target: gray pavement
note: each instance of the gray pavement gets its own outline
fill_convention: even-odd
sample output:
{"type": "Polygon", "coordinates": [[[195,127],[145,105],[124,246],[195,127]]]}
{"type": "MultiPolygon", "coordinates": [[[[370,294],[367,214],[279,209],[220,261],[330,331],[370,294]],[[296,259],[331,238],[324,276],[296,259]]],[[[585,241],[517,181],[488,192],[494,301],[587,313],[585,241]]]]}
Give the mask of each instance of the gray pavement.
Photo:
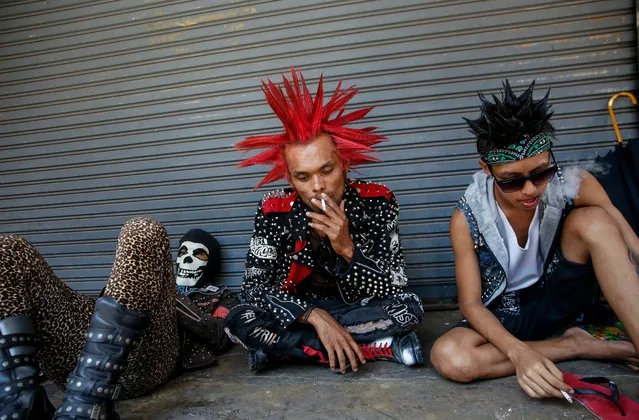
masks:
{"type": "MultiPolygon", "coordinates": [[[[320,366],[288,365],[255,375],[248,370],[244,350],[237,345],[231,352],[220,357],[218,366],[183,375],[171,381],[148,396],[119,402],[117,408],[122,419],[384,419],[597,419],[578,403],[570,404],[561,400],[535,400],[527,397],[519,387],[514,377],[463,384],[454,383],[440,377],[432,367],[410,368],[387,362],[369,362],[356,374],[338,375],[320,366]]],[[[605,376],[616,381],[623,394],[638,402],[639,375],[618,364],[590,361],[572,361],[558,364],[560,368],[582,376],[605,376]]],[[[427,312],[427,320],[418,331],[426,355],[435,339],[460,318],[457,311],[427,312]]],[[[62,394],[49,384],[47,388],[55,405],[61,401],[62,394]]]]}

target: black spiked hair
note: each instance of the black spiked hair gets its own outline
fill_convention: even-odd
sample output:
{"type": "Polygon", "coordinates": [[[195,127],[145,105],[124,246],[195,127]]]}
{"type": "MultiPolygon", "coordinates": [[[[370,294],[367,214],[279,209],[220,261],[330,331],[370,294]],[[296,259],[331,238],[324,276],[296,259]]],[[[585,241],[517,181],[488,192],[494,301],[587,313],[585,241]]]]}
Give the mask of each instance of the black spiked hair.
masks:
{"type": "Polygon", "coordinates": [[[470,130],[477,138],[477,150],[482,156],[489,151],[498,148],[503,148],[526,137],[532,137],[542,132],[554,134],[555,130],[549,120],[554,113],[549,109],[553,106],[548,103],[550,88],[541,100],[533,101],[533,92],[535,81],[518,97],[514,93],[507,79],[503,83],[502,100],[492,95],[494,103],[490,102],[482,93],[477,93],[482,103],[480,108],[481,114],[477,120],[463,119],[468,123],[470,130]]]}

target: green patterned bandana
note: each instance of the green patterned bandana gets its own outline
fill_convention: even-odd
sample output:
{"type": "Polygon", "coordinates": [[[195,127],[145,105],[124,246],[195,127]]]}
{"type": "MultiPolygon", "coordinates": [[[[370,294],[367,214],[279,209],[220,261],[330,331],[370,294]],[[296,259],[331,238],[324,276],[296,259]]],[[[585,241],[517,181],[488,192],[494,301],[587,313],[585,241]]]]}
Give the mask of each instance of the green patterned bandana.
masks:
{"type": "Polygon", "coordinates": [[[484,154],[481,158],[484,162],[490,165],[497,165],[509,163],[525,159],[539,154],[546,151],[550,150],[553,144],[553,137],[548,133],[543,132],[531,138],[526,137],[518,142],[510,145],[505,148],[494,149],[484,154]]]}

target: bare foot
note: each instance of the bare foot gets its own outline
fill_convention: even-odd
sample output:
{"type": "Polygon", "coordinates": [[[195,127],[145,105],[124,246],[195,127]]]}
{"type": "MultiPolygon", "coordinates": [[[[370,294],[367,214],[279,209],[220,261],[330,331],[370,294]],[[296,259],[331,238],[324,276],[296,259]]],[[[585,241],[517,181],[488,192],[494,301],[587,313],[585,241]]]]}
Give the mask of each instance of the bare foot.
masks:
{"type": "Polygon", "coordinates": [[[577,349],[577,354],[579,358],[617,360],[622,362],[631,369],[635,371],[639,371],[639,359],[632,343],[627,341],[609,341],[599,340],[586,331],[578,327],[571,327],[561,336],[572,341],[575,349],[577,349]]]}

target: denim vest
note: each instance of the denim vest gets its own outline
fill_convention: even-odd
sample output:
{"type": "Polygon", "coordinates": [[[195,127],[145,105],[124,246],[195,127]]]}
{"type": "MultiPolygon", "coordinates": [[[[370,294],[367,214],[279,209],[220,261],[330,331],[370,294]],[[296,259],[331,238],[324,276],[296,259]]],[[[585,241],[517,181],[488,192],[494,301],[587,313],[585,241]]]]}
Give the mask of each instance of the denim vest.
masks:
{"type": "MultiPolygon", "coordinates": [[[[506,228],[498,215],[497,204],[495,200],[493,187],[494,181],[482,171],[478,171],[473,176],[473,181],[458,202],[456,207],[460,209],[466,219],[478,258],[481,278],[481,295],[482,301],[486,306],[505,291],[507,283],[507,277],[504,267],[508,267],[509,257],[504,240],[506,228]]],[[[545,275],[552,273],[557,262],[556,256],[548,257],[556,234],[561,222],[573,205],[573,201],[564,191],[565,179],[561,169],[558,169],[557,175],[548,185],[540,201],[541,210],[540,231],[540,254],[545,264],[545,275]]],[[[573,185],[579,185],[578,170],[571,170],[565,175],[570,177],[573,185]]]]}

